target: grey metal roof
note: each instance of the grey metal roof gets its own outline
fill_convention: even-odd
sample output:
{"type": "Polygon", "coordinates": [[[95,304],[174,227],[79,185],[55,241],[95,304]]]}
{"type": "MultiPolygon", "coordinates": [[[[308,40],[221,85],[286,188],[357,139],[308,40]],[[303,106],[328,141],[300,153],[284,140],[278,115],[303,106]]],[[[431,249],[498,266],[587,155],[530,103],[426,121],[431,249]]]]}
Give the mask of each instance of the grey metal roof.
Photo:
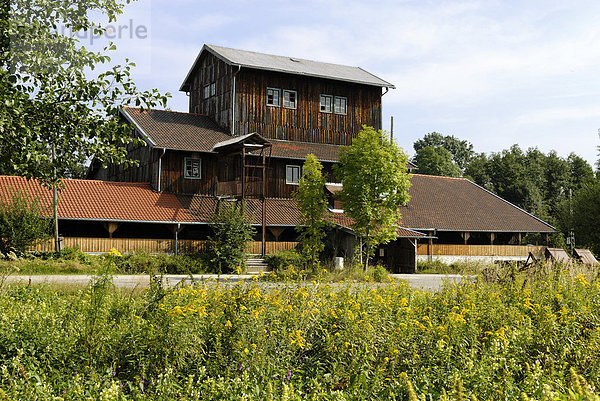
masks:
{"type": "Polygon", "coordinates": [[[185,79],[180,89],[183,91],[189,89],[189,80],[200,58],[204,51],[208,51],[228,64],[242,67],[316,77],[356,83],[389,88],[395,88],[394,85],[370,73],[359,67],[350,66],[314,61],[292,57],[272,55],[205,44],[185,79]]]}

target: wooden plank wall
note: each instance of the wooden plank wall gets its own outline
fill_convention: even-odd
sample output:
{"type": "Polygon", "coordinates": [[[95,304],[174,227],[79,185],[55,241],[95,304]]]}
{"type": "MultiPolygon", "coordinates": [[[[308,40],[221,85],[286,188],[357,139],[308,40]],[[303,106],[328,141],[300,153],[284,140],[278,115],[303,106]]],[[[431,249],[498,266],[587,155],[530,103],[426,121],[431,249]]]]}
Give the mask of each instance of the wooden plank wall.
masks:
{"type": "Polygon", "coordinates": [[[233,76],[231,67],[210,53],[205,51],[194,74],[192,88],[190,95],[189,112],[203,114],[210,116],[222,127],[230,131],[231,121],[231,97],[233,76]],[[206,99],[203,98],[203,94],[204,86],[213,82],[216,82],[216,95],[206,99]]]}
{"type": "MultiPolygon", "coordinates": [[[[129,252],[143,251],[150,253],[175,253],[175,239],[140,239],[118,238],[94,238],[72,237],[65,237],[65,247],[72,247],[79,246],[82,252],[97,253],[104,253],[113,248],[122,253],[129,252]]],[[[201,252],[205,250],[207,245],[207,241],[197,240],[178,240],[178,246],[179,252],[184,253],[197,252],[201,252]]],[[[283,250],[295,249],[299,242],[266,242],[267,247],[266,252],[268,254],[283,250]]],[[[246,251],[250,254],[260,254],[262,249],[262,243],[259,241],[248,242],[246,251]]],[[[54,246],[53,241],[48,241],[30,249],[33,251],[54,251],[54,246]]]]}
{"type": "Polygon", "coordinates": [[[212,154],[175,151],[167,151],[162,159],[161,189],[166,192],[176,193],[197,194],[213,194],[217,179],[218,174],[217,157],[212,154]],[[195,157],[201,159],[202,166],[201,179],[188,179],[184,178],[184,157],[195,157]]]}
{"type": "MultiPolygon", "coordinates": [[[[546,246],[531,246],[509,245],[460,245],[438,244],[433,244],[433,249],[431,255],[468,256],[522,256],[527,257],[531,251],[536,256],[542,256],[546,246]]],[[[429,255],[428,243],[418,243],[417,252],[418,255],[429,255]]]]}
{"type": "Polygon", "coordinates": [[[239,135],[256,132],[268,138],[309,142],[350,145],[352,138],[356,136],[363,124],[380,128],[381,88],[324,79],[257,70],[242,69],[236,79],[236,91],[235,132],[239,135]],[[266,87],[293,90],[297,92],[297,109],[291,109],[266,105],[266,87]],[[347,97],[347,115],[320,112],[320,94],[347,97]]]}

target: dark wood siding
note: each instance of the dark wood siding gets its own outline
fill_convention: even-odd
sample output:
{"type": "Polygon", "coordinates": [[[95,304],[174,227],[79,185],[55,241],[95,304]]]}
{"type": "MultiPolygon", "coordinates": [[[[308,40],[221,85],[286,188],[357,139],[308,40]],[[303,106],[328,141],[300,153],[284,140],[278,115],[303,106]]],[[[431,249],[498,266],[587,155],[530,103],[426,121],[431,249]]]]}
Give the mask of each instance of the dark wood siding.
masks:
{"type": "Polygon", "coordinates": [[[174,151],[167,150],[162,159],[161,188],[164,192],[192,194],[213,194],[215,185],[217,180],[217,160],[215,155],[206,153],[201,153],[174,151]],[[190,179],[184,178],[184,161],[185,157],[201,158],[201,179],[190,179]]]}
{"type": "Polygon", "coordinates": [[[189,112],[203,114],[210,116],[222,127],[230,131],[231,121],[231,93],[233,77],[232,72],[232,67],[228,65],[210,53],[205,51],[195,72],[190,93],[189,106],[189,112]],[[204,85],[209,85],[214,82],[216,86],[215,95],[204,100],[204,85]]]}
{"type": "Polygon", "coordinates": [[[235,134],[240,135],[255,132],[269,138],[308,142],[339,144],[348,145],[357,134],[363,124],[380,129],[381,95],[381,88],[316,78],[280,73],[246,69],[242,69],[236,76],[236,89],[235,134]],[[297,109],[291,109],[266,105],[266,87],[292,90],[297,92],[297,109]],[[347,97],[347,115],[320,112],[320,94],[347,97]]]}
{"type": "Polygon", "coordinates": [[[134,147],[129,147],[128,151],[127,160],[138,161],[139,165],[127,167],[123,164],[108,164],[107,168],[102,170],[101,178],[109,181],[132,182],[149,182],[155,187],[156,181],[154,177],[157,171],[158,151],[147,146],[136,146],[134,147]]]}

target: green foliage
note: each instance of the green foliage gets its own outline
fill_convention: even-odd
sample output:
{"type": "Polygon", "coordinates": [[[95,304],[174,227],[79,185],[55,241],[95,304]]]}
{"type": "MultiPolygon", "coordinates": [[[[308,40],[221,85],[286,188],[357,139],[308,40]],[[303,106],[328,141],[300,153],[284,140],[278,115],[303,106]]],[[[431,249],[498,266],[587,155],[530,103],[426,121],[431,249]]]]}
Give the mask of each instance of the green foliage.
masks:
{"type": "Polygon", "coordinates": [[[190,287],[164,288],[157,283],[141,294],[113,290],[102,275],[85,290],[58,291],[53,288],[9,287],[0,294],[0,379],[1,397],[13,400],[30,399],[233,400],[248,399],[383,400],[540,399],[581,400],[595,399],[600,380],[600,337],[600,312],[597,307],[600,291],[595,270],[580,270],[575,276],[561,267],[524,274],[497,269],[510,282],[482,281],[465,285],[449,285],[434,293],[412,290],[405,284],[300,284],[275,287],[261,283],[222,284],[207,282],[190,287]]]}
{"type": "MultiPolygon", "coordinates": [[[[432,147],[437,148],[442,147],[451,153],[451,159],[461,171],[465,168],[474,154],[473,149],[473,145],[469,142],[465,140],[460,140],[453,136],[443,136],[441,133],[433,132],[425,135],[423,139],[418,140],[413,144],[414,149],[417,153],[421,150],[427,147],[432,147]]],[[[421,170],[421,166],[418,164],[419,170],[421,170]]],[[[444,175],[442,174],[432,174],[435,175],[444,175]]],[[[431,173],[423,173],[427,175],[431,173]]]]}
{"type": "Polygon", "coordinates": [[[210,226],[214,233],[209,237],[208,258],[214,267],[218,269],[217,273],[229,273],[240,269],[245,266],[245,249],[247,242],[251,240],[254,232],[254,230],[246,219],[244,212],[245,206],[243,202],[237,203],[222,201],[219,204],[217,213],[213,216],[210,226]]]}
{"type": "Polygon", "coordinates": [[[596,255],[600,255],[600,224],[600,179],[595,179],[584,184],[579,190],[575,191],[571,200],[563,203],[561,226],[566,228],[567,230],[572,228],[575,233],[576,243],[577,247],[589,247],[596,255]]]}
{"type": "Polygon", "coordinates": [[[421,148],[415,153],[414,161],[418,168],[418,173],[421,174],[451,177],[460,177],[461,173],[460,169],[452,159],[452,154],[442,146],[426,146],[428,147],[421,148]]]}
{"type": "MultiPolygon", "coordinates": [[[[0,266],[16,268],[17,274],[28,275],[53,274],[95,274],[102,269],[104,261],[103,255],[91,255],[83,253],[77,248],[66,248],[58,252],[42,252],[26,253],[22,259],[15,261],[0,261],[0,266]]],[[[196,274],[206,272],[205,265],[205,255],[187,254],[175,255],[163,254],[153,255],[143,252],[127,253],[114,260],[113,273],[124,274],[196,274]]]]}
{"type": "Polygon", "coordinates": [[[270,266],[272,270],[276,272],[285,268],[292,266],[298,269],[302,269],[306,264],[306,259],[304,255],[299,253],[294,250],[289,250],[285,251],[281,251],[271,254],[267,254],[264,259],[266,263],[270,266]]]}
{"type": "Polygon", "coordinates": [[[43,240],[50,237],[51,221],[43,216],[48,214],[44,207],[41,203],[39,198],[34,198],[16,190],[8,199],[0,199],[0,252],[6,253],[12,250],[22,253],[28,248],[43,240]]]}
{"type": "Polygon", "coordinates": [[[409,198],[408,191],[410,184],[407,174],[406,165],[408,157],[394,142],[390,142],[389,136],[382,131],[377,131],[370,127],[364,126],[357,137],[352,141],[352,145],[341,147],[339,157],[338,175],[343,185],[341,198],[344,202],[344,209],[346,214],[353,219],[352,230],[364,239],[365,246],[364,253],[366,266],[370,257],[378,244],[389,242],[397,237],[396,225],[400,219],[400,207],[406,204],[409,198]]]}
{"type": "Polygon", "coordinates": [[[104,162],[136,164],[125,160],[127,144],[143,144],[142,140],[131,138],[131,127],[118,117],[119,105],[135,105],[149,108],[159,104],[165,106],[167,97],[160,94],[157,90],[138,91],[130,77],[134,63],[127,61],[125,65],[109,66],[110,60],[108,54],[116,49],[112,43],[102,52],[91,52],[81,45],[76,35],[71,36],[61,35],[58,26],[63,25],[79,34],[85,31],[98,36],[106,31],[106,22],[111,23],[122,13],[123,4],[117,0],[80,1],[75,5],[69,0],[17,0],[2,3],[0,67],[0,172],[36,178],[48,185],[63,177],[77,175],[82,163],[93,156],[104,162]],[[100,16],[108,21],[94,23],[90,15],[100,16]],[[57,158],[52,158],[50,149],[54,144],[57,158]]]}
{"type": "Polygon", "coordinates": [[[324,250],[325,245],[324,240],[326,234],[325,229],[331,225],[326,219],[327,207],[327,199],[325,195],[325,178],[322,174],[322,166],[314,154],[308,154],[303,166],[303,173],[300,179],[298,188],[294,195],[300,214],[300,224],[295,228],[299,233],[299,240],[303,254],[311,267],[318,266],[320,253],[324,250]]]}

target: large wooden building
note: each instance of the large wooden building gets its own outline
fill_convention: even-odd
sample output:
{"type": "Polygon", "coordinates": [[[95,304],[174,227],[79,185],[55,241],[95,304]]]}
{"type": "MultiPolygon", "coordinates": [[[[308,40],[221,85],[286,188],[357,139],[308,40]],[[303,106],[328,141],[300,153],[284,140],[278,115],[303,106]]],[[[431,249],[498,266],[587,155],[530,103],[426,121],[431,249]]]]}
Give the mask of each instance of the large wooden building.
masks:
{"type": "MultiPolygon", "coordinates": [[[[63,234],[73,238],[82,236],[83,220],[90,224],[85,231],[95,236],[153,238],[174,236],[180,239],[201,240],[207,235],[206,224],[220,201],[243,198],[248,200],[252,221],[259,229],[262,250],[279,249],[274,243],[295,241],[298,212],[292,196],[297,187],[306,155],[313,153],[323,164],[328,183],[325,190],[330,194],[330,217],[344,236],[352,238],[349,221],[334,195],[341,187],[333,172],[341,145],[349,145],[364,124],[381,129],[382,113],[382,97],[393,85],[360,68],[205,45],[179,88],[189,96],[189,109],[186,113],[162,110],[144,111],[137,108],[122,107],[122,118],[131,124],[146,146],[128,148],[130,158],[140,161],[139,166],[127,169],[120,165],[109,165],[106,169],[94,160],[87,176],[97,184],[87,184],[74,180],[66,184],[63,196],[66,207],[59,212],[63,234]],[[83,188],[93,196],[105,199],[107,187],[122,192],[121,205],[105,206],[107,217],[81,199],[83,188]],[[146,213],[162,215],[158,220],[144,218],[146,213]],[[137,206],[133,196],[145,200],[137,206]],[[153,203],[161,212],[151,211],[153,203]]],[[[418,254],[434,255],[434,245],[454,246],[454,253],[468,253],[464,247],[484,246],[493,247],[475,251],[490,256],[526,256],[529,249],[518,249],[525,233],[549,233],[555,231],[552,227],[467,180],[414,175],[412,179],[411,200],[403,211],[403,218],[398,227],[400,239],[376,251],[378,259],[396,271],[414,271],[418,254]],[[497,251],[503,246],[512,246],[511,251],[497,251]]],[[[348,247],[333,246],[333,252],[340,255],[350,252],[348,247]]],[[[0,178],[18,187],[27,185],[5,177],[0,178]]]]}

